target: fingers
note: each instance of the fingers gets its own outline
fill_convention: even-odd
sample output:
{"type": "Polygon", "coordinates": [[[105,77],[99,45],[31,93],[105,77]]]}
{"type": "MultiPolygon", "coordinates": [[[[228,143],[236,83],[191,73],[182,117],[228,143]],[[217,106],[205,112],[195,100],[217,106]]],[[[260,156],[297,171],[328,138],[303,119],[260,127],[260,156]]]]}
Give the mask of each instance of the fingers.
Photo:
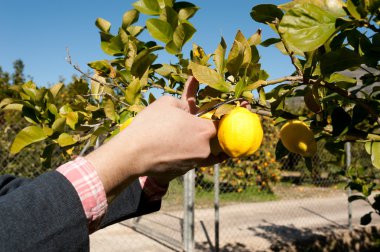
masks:
{"type": "Polygon", "coordinates": [[[189,76],[186,83],[185,84],[181,99],[183,101],[187,102],[189,106],[190,112],[190,113],[195,114],[198,109],[196,105],[196,95],[198,90],[199,84],[199,82],[193,76],[189,76]]]}

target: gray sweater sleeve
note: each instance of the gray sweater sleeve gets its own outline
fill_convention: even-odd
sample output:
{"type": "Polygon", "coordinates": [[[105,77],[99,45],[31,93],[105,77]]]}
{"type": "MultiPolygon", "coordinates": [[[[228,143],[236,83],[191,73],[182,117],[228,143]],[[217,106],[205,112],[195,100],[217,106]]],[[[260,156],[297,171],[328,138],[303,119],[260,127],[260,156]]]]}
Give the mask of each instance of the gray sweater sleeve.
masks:
{"type": "MultiPolygon", "coordinates": [[[[59,172],[53,171],[44,174],[34,179],[19,178],[8,175],[0,176],[0,251],[88,251],[89,247],[89,240],[87,222],[80,200],[72,184],[59,172]]],[[[126,219],[160,210],[161,201],[149,201],[141,189],[137,179],[119,195],[109,206],[106,214],[101,223],[101,228],[126,219]]]]}
{"type": "Polygon", "coordinates": [[[64,176],[57,172],[48,172],[32,180],[5,176],[0,177],[0,251],[88,251],[89,243],[88,231],[86,218],[79,197],[71,184],[64,176]]]}

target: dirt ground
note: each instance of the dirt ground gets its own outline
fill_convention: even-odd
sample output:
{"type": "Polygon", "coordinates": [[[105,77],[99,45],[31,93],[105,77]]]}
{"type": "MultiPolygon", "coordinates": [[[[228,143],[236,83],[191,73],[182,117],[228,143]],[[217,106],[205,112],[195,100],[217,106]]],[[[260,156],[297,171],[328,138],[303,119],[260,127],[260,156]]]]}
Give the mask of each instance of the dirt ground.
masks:
{"type": "MultiPolygon", "coordinates": [[[[307,240],[311,237],[322,237],[327,234],[339,232],[348,232],[348,206],[347,195],[341,190],[332,194],[323,190],[318,193],[308,188],[297,188],[304,191],[302,198],[298,199],[285,199],[278,201],[255,203],[244,203],[222,206],[220,210],[219,235],[219,251],[235,251],[239,252],[258,251],[296,251],[290,249],[295,248],[294,243],[301,240],[307,240]]],[[[136,219],[117,224],[97,232],[91,236],[91,252],[135,251],[143,252],[154,251],[160,252],[173,251],[182,251],[183,211],[162,211],[136,219]]],[[[214,209],[196,209],[194,230],[195,244],[195,251],[213,251],[215,247],[215,230],[214,209]]],[[[353,222],[353,227],[360,227],[360,217],[367,213],[370,209],[366,203],[357,201],[352,204],[353,222]]],[[[380,226],[380,217],[374,214],[372,224],[380,226]]]]}

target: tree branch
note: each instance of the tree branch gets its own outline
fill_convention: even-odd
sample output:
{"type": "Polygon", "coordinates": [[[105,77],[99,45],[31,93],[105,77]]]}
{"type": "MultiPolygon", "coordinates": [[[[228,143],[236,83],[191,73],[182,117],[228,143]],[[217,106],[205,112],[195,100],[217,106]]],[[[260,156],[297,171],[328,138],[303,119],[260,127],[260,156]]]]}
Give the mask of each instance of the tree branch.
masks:
{"type": "Polygon", "coordinates": [[[259,115],[270,117],[272,117],[272,113],[269,111],[261,109],[251,109],[251,112],[255,113],[259,115]]]}
{"type": "Polygon", "coordinates": [[[283,37],[279,30],[279,22],[277,19],[274,23],[278,34],[279,34],[281,40],[288,55],[290,56],[291,60],[292,63],[295,68],[297,73],[299,76],[303,76],[303,73],[299,66],[297,64],[297,60],[298,60],[295,56],[293,51],[290,50],[289,46],[283,37]]]}
{"type": "Polygon", "coordinates": [[[281,78],[268,81],[262,85],[262,87],[281,83],[288,81],[293,82],[298,82],[303,81],[303,77],[301,76],[286,76],[281,78]]]}
{"type": "Polygon", "coordinates": [[[342,89],[330,83],[326,83],[325,86],[326,87],[332,91],[335,92],[341,96],[346,98],[361,106],[369,112],[376,120],[379,126],[380,126],[380,118],[376,110],[374,109],[368,104],[364,100],[357,97],[347,90],[342,89]]]}
{"type": "Polygon", "coordinates": [[[66,48],[67,54],[66,60],[73,68],[79,72],[84,76],[102,85],[103,86],[110,86],[118,88],[120,88],[119,86],[112,83],[109,83],[103,82],[95,78],[94,78],[80,69],[81,68],[77,65],[72,63],[71,56],[68,48],[66,48]]]}

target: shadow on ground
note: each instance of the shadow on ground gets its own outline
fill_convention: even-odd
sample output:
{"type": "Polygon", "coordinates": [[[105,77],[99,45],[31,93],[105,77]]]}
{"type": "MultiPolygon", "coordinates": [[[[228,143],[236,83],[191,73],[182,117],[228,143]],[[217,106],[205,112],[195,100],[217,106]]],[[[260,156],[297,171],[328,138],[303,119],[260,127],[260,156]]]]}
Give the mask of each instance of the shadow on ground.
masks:
{"type": "MultiPolygon", "coordinates": [[[[252,249],[247,248],[246,245],[238,242],[236,243],[228,243],[219,248],[219,252],[252,252],[252,249]]],[[[211,245],[207,242],[202,242],[204,243],[196,243],[195,246],[195,251],[214,251],[216,250],[212,247],[209,246],[211,245]]]]}
{"type": "Polygon", "coordinates": [[[278,225],[266,221],[261,226],[249,228],[253,233],[253,235],[268,240],[271,244],[270,249],[265,251],[285,251],[289,252],[308,251],[319,251],[323,252],[328,251],[380,251],[380,227],[375,226],[363,228],[356,228],[350,231],[340,225],[332,224],[324,227],[311,229],[309,228],[298,228],[292,225],[288,226],[278,225]]]}

